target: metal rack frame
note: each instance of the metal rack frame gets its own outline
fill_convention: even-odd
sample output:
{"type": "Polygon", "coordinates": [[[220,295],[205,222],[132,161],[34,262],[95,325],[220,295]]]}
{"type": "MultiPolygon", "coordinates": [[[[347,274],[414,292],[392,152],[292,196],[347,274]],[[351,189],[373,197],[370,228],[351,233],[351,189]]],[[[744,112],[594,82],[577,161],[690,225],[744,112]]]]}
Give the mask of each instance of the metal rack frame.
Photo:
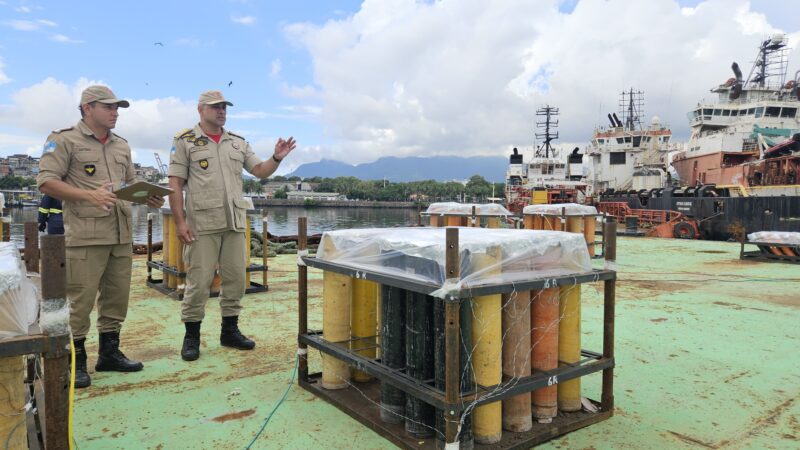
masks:
{"type": "MultiPolygon", "coordinates": [[[[379,390],[379,382],[387,383],[445,412],[445,442],[454,442],[463,409],[462,402],[490,403],[571,379],[598,372],[603,372],[601,401],[591,401],[599,408],[598,412],[561,413],[549,424],[537,424],[528,432],[503,434],[503,440],[491,448],[526,448],[613,416],[614,325],[616,272],[611,270],[597,270],[575,275],[534,279],[512,285],[493,284],[461,289],[445,297],[445,391],[435,388],[429,383],[412,378],[400,370],[387,368],[377,359],[365,357],[341,346],[342,342],[330,342],[322,339],[322,331],[308,331],[308,311],[307,266],[360,278],[428,295],[440,287],[399,276],[392,276],[303,256],[304,266],[298,265],[298,359],[298,385],[322,398],[401,447],[409,449],[435,449],[435,439],[420,440],[407,435],[402,424],[394,425],[380,421],[379,406],[375,403],[379,390]],[[479,386],[476,393],[461,394],[459,383],[459,308],[462,300],[476,296],[559,286],[565,286],[601,281],[604,285],[603,352],[599,353],[587,350],[581,350],[582,361],[522,378],[515,386],[501,392],[491,392],[495,386],[479,386]],[[359,389],[326,390],[321,388],[320,373],[309,374],[307,352],[309,346],[342,361],[374,377],[377,381],[359,384],[359,389]]],[[[446,228],[446,272],[449,279],[459,279],[459,259],[458,228],[446,228]]],[[[614,261],[616,254],[616,223],[613,219],[604,223],[604,254],[607,261],[614,261]]],[[[306,249],[306,218],[299,218],[299,250],[306,249]]],[[[476,448],[489,447],[475,443],[476,448]]]]}
{"type": "MultiPolygon", "coordinates": [[[[160,271],[164,274],[170,275],[182,279],[186,278],[186,272],[178,271],[177,267],[168,265],[160,261],[153,261],[153,236],[152,219],[148,217],[147,238],[147,274],[146,285],[174,299],[181,301],[183,298],[183,293],[176,288],[167,288],[164,278],[158,279],[153,278],[152,273],[153,269],[160,271]]],[[[258,272],[262,272],[264,284],[257,283],[251,279],[249,285],[245,291],[245,295],[256,293],[266,292],[270,289],[267,283],[267,274],[268,270],[267,261],[267,253],[265,248],[263,256],[263,265],[252,264],[245,269],[247,273],[258,272]]],[[[219,296],[219,291],[209,291],[209,297],[214,298],[219,296]]]]}
{"type": "Polygon", "coordinates": [[[740,260],[752,260],[768,262],[776,262],[800,264],[800,245],[796,245],[783,243],[753,242],[747,241],[741,241],[740,260]],[[770,247],[777,248],[789,248],[798,256],[784,255],[775,255],[770,251],[770,247]],[[752,251],[745,251],[745,245],[752,245],[757,246],[758,250],[752,251]]]}

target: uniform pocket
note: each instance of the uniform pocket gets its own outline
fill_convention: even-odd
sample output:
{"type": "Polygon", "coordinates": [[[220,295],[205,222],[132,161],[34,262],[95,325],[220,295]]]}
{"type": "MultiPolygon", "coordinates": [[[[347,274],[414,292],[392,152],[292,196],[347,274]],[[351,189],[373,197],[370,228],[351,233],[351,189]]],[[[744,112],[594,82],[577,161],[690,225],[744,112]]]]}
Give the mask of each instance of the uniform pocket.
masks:
{"type": "Polygon", "coordinates": [[[234,211],[235,229],[244,229],[246,226],[246,217],[247,209],[249,205],[244,199],[240,198],[234,198],[233,200],[234,208],[233,213],[234,211]]]}
{"type": "Polygon", "coordinates": [[[233,151],[228,154],[231,160],[231,166],[236,175],[239,176],[243,168],[244,160],[244,154],[239,151],[233,151]]]}
{"type": "Polygon", "coordinates": [[[217,161],[213,154],[210,150],[198,150],[196,151],[191,151],[190,156],[190,170],[193,175],[204,179],[207,175],[215,173],[217,170],[217,161]]]}
{"type": "Polygon", "coordinates": [[[84,287],[86,278],[87,250],[85,247],[67,247],[65,252],[66,260],[66,283],[68,290],[70,287],[75,288],[84,287]]]}
{"type": "Polygon", "coordinates": [[[205,192],[200,192],[191,199],[192,214],[197,231],[204,231],[220,229],[226,227],[227,222],[224,205],[224,201],[220,192],[214,191],[209,191],[205,192]]]}

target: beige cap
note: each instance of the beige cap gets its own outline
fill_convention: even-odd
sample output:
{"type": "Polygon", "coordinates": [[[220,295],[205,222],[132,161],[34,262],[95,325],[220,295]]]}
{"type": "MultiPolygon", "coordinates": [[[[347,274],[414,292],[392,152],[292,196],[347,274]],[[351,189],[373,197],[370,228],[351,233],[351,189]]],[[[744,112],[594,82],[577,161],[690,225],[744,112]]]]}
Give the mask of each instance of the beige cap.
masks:
{"type": "Polygon", "coordinates": [[[100,85],[94,85],[86,88],[82,93],[80,102],[83,104],[94,102],[98,102],[106,104],[117,104],[119,107],[126,108],[130,106],[129,101],[118,99],[108,87],[100,85]]]}
{"type": "Polygon", "coordinates": [[[225,99],[223,95],[220,91],[215,90],[211,90],[202,93],[199,98],[199,103],[206,105],[212,105],[222,103],[224,103],[229,106],[233,106],[233,104],[225,99]]]}

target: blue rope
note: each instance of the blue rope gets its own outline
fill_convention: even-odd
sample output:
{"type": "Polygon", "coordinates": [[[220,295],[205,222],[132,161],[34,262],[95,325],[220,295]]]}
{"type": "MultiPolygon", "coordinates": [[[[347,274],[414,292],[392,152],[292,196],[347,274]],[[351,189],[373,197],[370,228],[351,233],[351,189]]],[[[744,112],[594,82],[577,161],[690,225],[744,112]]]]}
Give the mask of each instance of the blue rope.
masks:
{"type": "Polygon", "coordinates": [[[295,359],[295,363],[290,381],[283,395],[266,418],[261,428],[251,442],[247,445],[246,450],[249,450],[259,437],[265,429],[270,420],[274,414],[284,401],[286,398],[293,384],[297,370],[298,365],[299,357],[295,359]]]}

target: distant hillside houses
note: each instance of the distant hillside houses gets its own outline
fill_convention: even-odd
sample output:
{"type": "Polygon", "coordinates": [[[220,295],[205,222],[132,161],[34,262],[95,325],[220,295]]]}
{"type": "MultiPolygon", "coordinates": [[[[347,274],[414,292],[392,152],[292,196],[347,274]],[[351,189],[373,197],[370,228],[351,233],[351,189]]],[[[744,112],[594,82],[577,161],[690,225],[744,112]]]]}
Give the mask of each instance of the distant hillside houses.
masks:
{"type": "Polygon", "coordinates": [[[38,176],[39,170],[39,158],[34,157],[24,154],[15,154],[4,158],[0,158],[0,176],[34,177],[38,176]]]}

